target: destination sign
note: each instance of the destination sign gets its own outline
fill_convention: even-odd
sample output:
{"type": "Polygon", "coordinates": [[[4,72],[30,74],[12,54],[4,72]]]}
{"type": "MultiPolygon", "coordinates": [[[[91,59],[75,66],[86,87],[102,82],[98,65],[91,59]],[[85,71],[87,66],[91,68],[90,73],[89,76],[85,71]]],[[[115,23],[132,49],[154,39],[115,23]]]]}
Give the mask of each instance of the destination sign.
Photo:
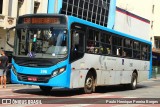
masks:
{"type": "Polygon", "coordinates": [[[36,18],[32,17],[34,18],[24,18],[24,22],[23,20],[24,24],[60,24],[60,22],[59,18],[36,18]]]}
{"type": "Polygon", "coordinates": [[[21,17],[20,19],[19,17],[18,24],[66,24],[66,20],[65,17],[21,17]]]}

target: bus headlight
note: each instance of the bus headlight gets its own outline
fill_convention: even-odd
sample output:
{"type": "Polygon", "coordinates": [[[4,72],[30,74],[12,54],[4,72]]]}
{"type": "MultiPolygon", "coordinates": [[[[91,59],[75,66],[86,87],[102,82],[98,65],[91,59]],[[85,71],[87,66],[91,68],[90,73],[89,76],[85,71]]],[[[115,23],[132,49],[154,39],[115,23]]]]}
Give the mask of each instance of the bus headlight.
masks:
{"type": "Polygon", "coordinates": [[[14,68],[13,64],[11,68],[14,74],[17,75],[17,71],[15,67],[14,68]]]}
{"type": "Polygon", "coordinates": [[[66,66],[65,66],[63,67],[62,67],[53,71],[52,76],[53,77],[54,77],[60,74],[66,70],[66,66]]]}

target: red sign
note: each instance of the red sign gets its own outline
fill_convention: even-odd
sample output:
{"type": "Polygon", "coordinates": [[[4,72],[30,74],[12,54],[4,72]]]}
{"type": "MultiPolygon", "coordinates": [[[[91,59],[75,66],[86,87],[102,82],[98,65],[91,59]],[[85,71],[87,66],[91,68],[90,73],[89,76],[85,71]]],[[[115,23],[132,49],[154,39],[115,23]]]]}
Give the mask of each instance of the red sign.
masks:
{"type": "Polygon", "coordinates": [[[37,77],[28,77],[28,81],[37,81],[37,77]]]}

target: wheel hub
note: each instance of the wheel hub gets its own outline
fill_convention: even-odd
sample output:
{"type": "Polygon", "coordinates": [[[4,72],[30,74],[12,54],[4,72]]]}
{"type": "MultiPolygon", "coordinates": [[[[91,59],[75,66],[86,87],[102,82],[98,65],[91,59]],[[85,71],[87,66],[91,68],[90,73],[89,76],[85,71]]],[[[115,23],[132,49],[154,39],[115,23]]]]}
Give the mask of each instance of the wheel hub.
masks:
{"type": "Polygon", "coordinates": [[[133,84],[134,88],[136,85],[136,79],[134,79],[133,84]]]}
{"type": "Polygon", "coordinates": [[[89,88],[93,87],[92,86],[92,78],[88,78],[86,82],[86,86],[89,88]]]}

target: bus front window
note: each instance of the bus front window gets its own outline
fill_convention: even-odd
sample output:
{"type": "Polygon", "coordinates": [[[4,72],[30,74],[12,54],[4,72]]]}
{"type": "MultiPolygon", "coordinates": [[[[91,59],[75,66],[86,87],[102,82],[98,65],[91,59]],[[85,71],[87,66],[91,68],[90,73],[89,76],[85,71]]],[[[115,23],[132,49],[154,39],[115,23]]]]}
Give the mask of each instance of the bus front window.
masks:
{"type": "Polygon", "coordinates": [[[28,57],[47,57],[62,56],[66,55],[68,50],[67,47],[67,41],[66,30],[64,29],[18,29],[17,31],[17,35],[18,39],[16,40],[18,44],[17,45],[17,55],[20,55],[28,57]]]}

